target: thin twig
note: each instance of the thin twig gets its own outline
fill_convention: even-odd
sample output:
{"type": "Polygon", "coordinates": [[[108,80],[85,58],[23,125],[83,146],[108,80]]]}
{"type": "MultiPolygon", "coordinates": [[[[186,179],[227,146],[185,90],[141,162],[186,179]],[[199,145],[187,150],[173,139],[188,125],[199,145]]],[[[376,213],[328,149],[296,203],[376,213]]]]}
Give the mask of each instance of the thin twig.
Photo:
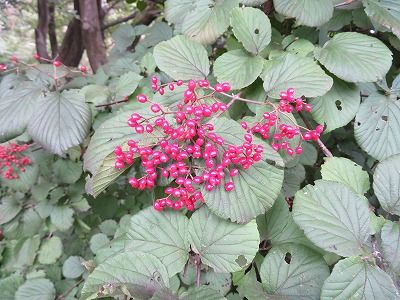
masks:
{"type": "Polygon", "coordinates": [[[71,293],[73,289],[83,282],[84,280],[82,277],[81,279],[69,288],[62,294],[57,297],[56,300],[62,300],[71,293]]]}
{"type": "Polygon", "coordinates": [[[354,2],[359,1],[357,0],[346,0],[346,1],[339,3],[335,5],[335,8],[338,8],[343,6],[348,5],[354,2]]]}
{"type": "Polygon", "coordinates": [[[125,100],[121,100],[112,102],[105,104],[96,105],[95,107],[97,108],[101,107],[105,107],[117,104],[124,103],[129,101],[129,99],[123,99],[125,100]]]}
{"type": "MultiPolygon", "coordinates": [[[[317,143],[326,157],[333,157],[333,155],[329,149],[326,146],[319,138],[317,141],[317,143]]],[[[301,112],[298,112],[299,115],[304,122],[308,129],[312,129],[312,127],[310,123],[301,112]]]]}
{"type": "Polygon", "coordinates": [[[109,28],[119,24],[135,18],[137,16],[138,12],[139,11],[136,11],[131,14],[127,16],[120,19],[118,19],[107,24],[104,24],[101,29],[104,30],[108,29],[109,28]]]}

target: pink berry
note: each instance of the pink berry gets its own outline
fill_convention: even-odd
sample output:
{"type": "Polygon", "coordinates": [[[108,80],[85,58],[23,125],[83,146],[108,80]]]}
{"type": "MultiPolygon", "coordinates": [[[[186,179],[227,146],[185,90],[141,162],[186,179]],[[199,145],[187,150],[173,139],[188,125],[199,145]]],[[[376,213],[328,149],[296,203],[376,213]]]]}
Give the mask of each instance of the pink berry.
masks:
{"type": "Polygon", "coordinates": [[[53,62],[53,66],[56,67],[58,67],[62,65],[62,63],[60,61],[56,60],[53,62]]]}
{"type": "Polygon", "coordinates": [[[142,103],[146,103],[148,100],[147,96],[143,94],[139,94],[138,96],[137,94],[137,98],[136,96],[138,102],[142,103]]]}
{"type": "Polygon", "coordinates": [[[234,183],[230,181],[231,182],[227,182],[224,187],[225,187],[225,190],[228,191],[228,192],[233,190],[234,188],[234,183]]]}
{"type": "Polygon", "coordinates": [[[161,111],[161,109],[160,105],[159,105],[155,103],[151,105],[151,111],[155,113],[159,113],[157,112],[161,111]]]}

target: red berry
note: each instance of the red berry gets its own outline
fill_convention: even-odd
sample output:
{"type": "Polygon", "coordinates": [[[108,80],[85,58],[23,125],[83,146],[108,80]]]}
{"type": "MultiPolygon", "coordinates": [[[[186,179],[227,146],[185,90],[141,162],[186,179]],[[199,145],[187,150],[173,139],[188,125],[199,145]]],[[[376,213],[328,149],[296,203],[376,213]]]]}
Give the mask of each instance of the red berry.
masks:
{"type": "Polygon", "coordinates": [[[138,102],[143,103],[147,102],[148,100],[147,96],[143,94],[139,94],[138,96],[137,94],[137,98],[136,96],[138,102]]]}
{"type": "Polygon", "coordinates": [[[56,60],[53,62],[53,66],[56,67],[60,67],[62,64],[60,61],[56,60]]]}
{"type": "Polygon", "coordinates": [[[155,113],[159,113],[157,112],[161,111],[161,109],[160,105],[159,105],[155,103],[151,105],[151,111],[155,113]]]}
{"type": "Polygon", "coordinates": [[[87,67],[83,65],[82,64],[79,68],[79,69],[82,73],[86,73],[87,71],[87,67]]]}
{"type": "Polygon", "coordinates": [[[40,55],[37,53],[36,52],[33,56],[34,59],[39,60],[41,59],[40,55]]]}
{"type": "Polygon", "coordinates": [[[230,181],[229,183],[228,181],[225,185],[225,190],[228,191],[228,192],[233,190],[234,188],[234,183],[230,181]]]}

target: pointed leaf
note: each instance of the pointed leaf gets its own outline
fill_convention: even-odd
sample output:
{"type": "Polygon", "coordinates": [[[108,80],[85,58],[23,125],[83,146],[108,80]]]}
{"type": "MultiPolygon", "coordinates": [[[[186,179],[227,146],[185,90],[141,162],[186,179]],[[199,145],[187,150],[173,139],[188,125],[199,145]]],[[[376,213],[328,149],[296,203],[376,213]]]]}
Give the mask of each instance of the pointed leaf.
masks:
{"type": "Polygon", "coordinates": [[[334,84],[331,90],[323,96],[318,97],[311,100],[310,103],[312,106],[312,117],[320,124],[326,123],[326,127],[325,132],[329,132],[335,129],[346,125],[355,117],[360,105],[360,92],[356,85],[347,83],[341,80],[334,80],[334,84]]]}
{"type": "Polygon", "coordinates": [[[309,97],[314,97],[321,96],[331,89],[333,82],[332,78],[325,74],[325,73],[312,59],[291,54],[287,54],[270,61],[268,61],[262,74],[264,82],[264,88],[268,93],[268,95],[274,98],[279,98],[279,93],[290,88],[294,88],[296,97],[304,96],[309,97]]]}
{"type": "Polygon", "coordinates": [[[400,168],[400,155],[396,155],[386,159],[378,164],[375,170],[373,177],[373,188],[376,195],[383,209],[392,214],[400,215],[400,176],[399,172],[400,168]]]}
{"type": "Polygon", "coordinates": [[[365,7],[365,11],[368,16],[375,22],[390,29],[395,35],[400,38],[400,3],[395,0],[362,0],[365,7]]]}
{"type": "Polygon", "coordinates": [[[219,82],[230,82],[232,89],[240,89],[248,86],[255,81],[262,71],[264,59],[258,56],[253,56],[247,53],[242,50],[232,50],[218,57],[214,64],[214,74],[217,78],[219,82]]]}
{"type": "Polygon", "coordinates": [[[65,153],[70,148],[80,144],[89,132],[91,124],[91,112],[89,106],[85,102],[84,96],[77,90],[68,90],[61,93],[50,93],[46,96],[41,97],[38,101],[38,109],[33,116],[28,126],[28,133],[34,140],[42,145],[46,149],[54,153],[61,155],[65,153]]]}
{"type": "Polygon", "coordinates": [[[199,254],[203,263],[211,267],[217,272],[233,272],[238,271],[246,267],[253,259],[258,250],[258,246],[260,241],[255,220],[251,221],[244,225],[237,224],[220,218],[215,215],[204,205],[194,213],[189,221],[189,235],[191,247],[193,251],[199,254]]]}
{"type": "Polygon", "coordinates": [[[204,79],[209,73],[209,62],[206,49],[201,45],[196,42],[191,40],[185,36],[179,35],[167,41],[159,43],[154,49],[154,58],[159,68],[175,80],[204,79]]]}
{"type": "Polygon", "coordinates": [[[319,26],[327,22],[331,18],[333,14],[333,10],[334,6],[331,0],[317,0],[319,1],[311,0],[274,0],[274,7],[277,12],[286,16],[296,18],[297,23],[302,25],[311,26],[319,26]]]}
{"type": "Polygon", "coordinates": [[[359,257],[351,257],[340,261],[335,266],[332,272],[323,285],[321,297],[322,300],[337,299],[357,299],[374,300],[378,297],[384,299],[399,299],[400,296],[396,289],[390,276],[376,266],[372,265],[368,262],[359,257]]]}
{"type": "Polygon", "coordinates": [[[337,34],[321,48],[316,48],[314,54],[317,60],[326,67],[329,71],[345,81],[354,82],[374,82],[381,79],[385,76],[392,64],[392,52],[380,40],[363,34],[351,32],[337,34]]]}
{"type": "Polygon", "coordinates": [[[293,216],[295,221],[309,239],[317,246],[323,249],[337,254],[343,256],[348,256],[357,255],[363,253],[364,244],[369,236],[369,232],[370,220],[368,206],[366,199],[359,195],[343,184],[329,181],[317,180],[314,186],[308,185],[304,188],[296,193],[293,208],[293,216]]]}
{"type": "Polygon", "coordinates": [[[330,158],[325,158],[325,162],[321,168],[322,179],[342,183],[350,187],[356,192],[362,195],[368,191],[370,187],[369,179],[369,175],[366,171],[362,170],[361,166],[350,160],[345,158],[337,157],[328,157],[330,158]]]}
{"type": "Polygon", "coordinates": [[[147,299],[151,297],[158,288],[165,286],[169,287],[169,276],[165,267],[160,260],[150,254],[137,252],[119,253],[108,259],[95,268],[93,272],[88,277],[82,289],[81,296],[81,300],[91,299],[108,296],[120,296],[129,292],[132,297],[140,299],[147,299]]]}
{"type": "Polygon", "coordinates": [[[287,244],[281,246],[272,248],[265,257],[260,269],[260,276],[264,290],[269,294],[279,296],[285,299],[318,299],[320,295],[322,286],[324,281],[329,275],[329,269],[323,258],[317,253],[303,246],[297,245],[287,244]]]}
{"type": "Polygon", "coordinates": [[[171,211],[167,211],[160,213],[156,211],[153,207],[148,207],[132,217],[130,229],[127,233],[128,242],[127,243],[127,248],[155,255],[165,265],[170,276],[171,276],[183,270],[185,264],[189,258],[188,254],[190,250],[188,242],[188,221],[187,217],[179,212],[171,211]]]}
{"type": "Polygon", "coordinates": [[[398,143],[400,136],[400,105],[399,101],[392,101],[391,98],[375,93],[369,96],[361,105],[355,119],[354,128],[355,137],[361,148],[374,158],[381,160],[393,155],[400,153],[400,143],[398,143]]]}
{"type": "Polygon", "coordinates": [[[246,50],[254,54],[258,54],[270,43],[271,39],[271,25],[269,19],[261,10],[249,7],[243,8],[236,8],[232,10],[231,14],[230,23],[232,27],[232,30],[235,36],[243,45],[246,50]]]}

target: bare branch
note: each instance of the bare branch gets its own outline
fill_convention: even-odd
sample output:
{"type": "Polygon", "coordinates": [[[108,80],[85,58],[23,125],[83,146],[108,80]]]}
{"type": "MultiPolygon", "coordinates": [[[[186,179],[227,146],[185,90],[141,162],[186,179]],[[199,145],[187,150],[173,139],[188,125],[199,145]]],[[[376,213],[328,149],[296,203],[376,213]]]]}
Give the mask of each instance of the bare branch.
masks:
{"type": "Polygon", "coordinates": [[[46,0],[38,0],[37,2],[38,16],[38,24],[36,29],[35,30],[35,34],[36,50],[38,55],[43,58],[48,59],[50,58],[47,49],[47,37],[49,22],[49,18],[48,1],[46,0]]]}
{"type": "Polygon", "coordinates": [[[105,30],[111,27],[135,18],[137,16],[138,12],[136,11],[131,14],[127,16],[117,20],[111,22],[102,26],[102,30],[105,30]]]}
{"type": "Polygon", "coordinates": [[[58,52],[58,45],[56,32],[55,17],[55,6],[53,2],[51,2],[48,7],[49,11],[49,24],[48,22],[49,37],[52,55],[52,58],[55,58],[58,52]]]}

